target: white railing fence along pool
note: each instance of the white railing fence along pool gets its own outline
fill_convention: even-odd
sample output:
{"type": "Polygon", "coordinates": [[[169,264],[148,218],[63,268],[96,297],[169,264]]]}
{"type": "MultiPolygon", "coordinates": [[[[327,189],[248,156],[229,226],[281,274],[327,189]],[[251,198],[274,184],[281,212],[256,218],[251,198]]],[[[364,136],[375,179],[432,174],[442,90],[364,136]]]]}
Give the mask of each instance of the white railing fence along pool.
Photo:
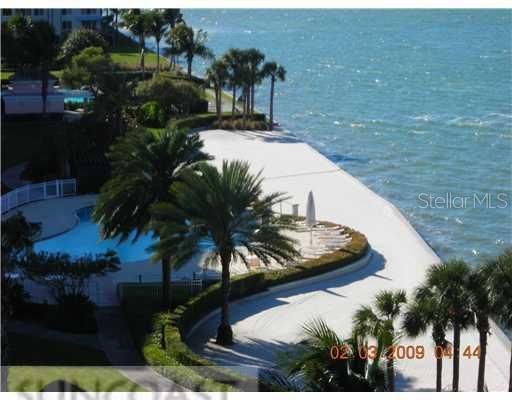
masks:
{"type": "Polygon", "coordinates": [[[56,180],[26,185],[18,188],[1,196],[1,213],[3,214],[21,205],[32,202],[42,200],[68,196],[75,195],[77,190],[76,178],[66,179],[56,180]]]}

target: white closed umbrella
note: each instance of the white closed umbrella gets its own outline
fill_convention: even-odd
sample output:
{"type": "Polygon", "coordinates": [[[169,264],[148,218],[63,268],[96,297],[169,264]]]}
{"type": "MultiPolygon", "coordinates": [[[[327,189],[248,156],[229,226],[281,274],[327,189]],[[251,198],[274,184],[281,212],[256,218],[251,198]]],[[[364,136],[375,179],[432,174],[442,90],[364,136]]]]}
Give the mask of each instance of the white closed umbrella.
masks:
{"type": "Polygon", "coordinates": [[[308,196],[306,212],[306,222],[305,220],[306,226],[307,226],[311,229],[310,236],[310,244],[312,244],[312,229],[315,224],[316,224],[316,215],[315,204],[313,195],[312,191],[310,191],[308,196]]]}

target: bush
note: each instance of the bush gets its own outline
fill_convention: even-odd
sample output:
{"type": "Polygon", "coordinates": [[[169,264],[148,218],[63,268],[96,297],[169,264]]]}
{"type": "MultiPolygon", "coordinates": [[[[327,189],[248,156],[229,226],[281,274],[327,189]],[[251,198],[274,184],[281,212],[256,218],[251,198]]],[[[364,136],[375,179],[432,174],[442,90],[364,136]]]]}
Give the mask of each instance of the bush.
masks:
{"type": "Polygon", "coordinates": [[[54,314],[50,315],[48,323],[51,328],[74,333],[94,333],[97,331],[97,327],[94,313],[96,306],[86,295],[80,294],[66,294],[57,298],[57,306],[54,314]]]}
{"type": "MultiPolygon", "coordinates": [[[[219,129],[219,127],[216,113],[201,113],[189,117],[173,120],[171,121],[171,125],[179,129],[192,129],[196,128],[219,129]]],[[[232,122],[231,112],[224,112],[222,115],[222,122],[220,129],[235,129],[240,130],[244,129],[243,125],[243,121],[241,118],[237,118],[232,122]]],[[[266,129],[265,118],[265,114],[261,114],[257,113],[252,116],[252,120],[247,121],[246,129],[266,129]]]]}
{"type": "Polygon", "coordinates": [[[61,55],[65,62],[69,62],[73,56],[78,54],[85,49],[89,47],[101,47],[105,52],[108,51],[109,46],[107,42],[100,33],[94,30],[84,28],[80,28],[72,31],[67,37],[61,47],[61,55]]]}
{"type": "Polygon", "coordinates": [[[193,113],[206,112],[208,109],[208,103],[204,98],[204,91],[198,85],[188,81],[178,80],[174,80],[164,76],[159,75],[148,81],[143,81],[139,83],[136,90],[136,94],[141,101],[156,101],[162,106],[168,115],[174,114],[179,115],[186,115],[193,113]]]}
{"type": "Polygon", "coordinates": [[[140,124],[147,127],[158,128],[162,128],[165,126],[167,119],[166,113],[162,107],[158,102],[154,101],[150,101],[145,103],[137,109],[136,115],[137,121],[140,124]]]}

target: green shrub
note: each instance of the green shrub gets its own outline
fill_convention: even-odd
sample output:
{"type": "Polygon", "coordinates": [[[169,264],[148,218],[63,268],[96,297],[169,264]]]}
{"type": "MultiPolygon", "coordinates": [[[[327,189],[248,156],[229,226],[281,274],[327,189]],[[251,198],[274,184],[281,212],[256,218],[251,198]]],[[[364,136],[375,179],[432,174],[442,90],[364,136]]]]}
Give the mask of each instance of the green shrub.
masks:
{"type": "Polygon", "coordinates": [[[95,333],[97,330],[96,320],[94,314],[96,306],[86,295],[80,294],[66,294],[57,298],[57,306],[54,314],[49,316],[48,324],[51,328],[74,333],[95,333]]]}
{"type": "Polygon", "coordinates": [[[105,52],[108,50],[109,46],[107,42],[99,32],[91,29],[80,28],[72,31],[67,37],[61,47],[61,55],[65,62],[68,62],[74,56],[78,54],[83,50],[89,47],[101,47],[105,52]]]}
{"type": "Polygon", "coordinates": [[[205,99],[205,94],[203,89],[196,84],[188,81],[171,79],[161,74],[154,77],[150,80],[140,82],[137,86],[136,94],[140,101],[156,101],[163,107],[168,115],[188,115],[192,113],[208,112],[208,103],[205,99]]]}
{"type": "MultiPolygon", "coordinates": [[[[189,129],[201,128],[210,129],[218,129],[217,117],[216,113],[201,113],[189,117],[173,120],[171,121],[171,125],[180,129],[184,128],[189,129]]],[[[231,112],[224,112],[222,115],[222,125],[221,129],[235,129],[240,130],[244,129],[242,119],[237,117],[232,123],[231,118],[231,112]],[[228,126],[230,123],[233,128],[224,128],[224,126],[228,126]]],[[[265,119],[265,114],[260,114],[258,113],[253,115],[253,121],[247,120],[247,129],[260,129],[264,126],[259,123],[264,123],[265,119]]]]}
{"type": "Polygon", "coordinates": [[[148,127],[157,128],[162,128],[165,126],[167,118],[165,111],[159,103],[155,101],[150,101],[145,103],[137,109],[136,116],[137,122],[144,126],[148,127]]]}

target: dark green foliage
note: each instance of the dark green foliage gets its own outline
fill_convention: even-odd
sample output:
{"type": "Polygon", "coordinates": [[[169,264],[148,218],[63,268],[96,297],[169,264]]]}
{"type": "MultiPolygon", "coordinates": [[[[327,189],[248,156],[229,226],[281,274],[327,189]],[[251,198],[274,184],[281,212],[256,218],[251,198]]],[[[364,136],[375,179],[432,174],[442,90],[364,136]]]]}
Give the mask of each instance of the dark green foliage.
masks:
{"type": "Polygon", "coordinates": [[[50,328],[74,333],[95,333],[97,329],[94,312],[96,307],[94,303],[89,300],[88,296],[80,293],[73,293],[71,294],[65,294],[57,298],[57,306],[54,312],[48,315],[48,325],[50,328]]]}
{"type": "Polygon", "coordinates": [[[157,128],[162,128],[165,126],[167,119],[166,113],[162,107],[158,102],[154,101],[150,101],[145,103],[137,109],[136,115],[138,123],[146,127],[157,128]]]}
{"type": "Polygon", "coordinates": [[[87,48],[92,47],[99,47],[105,52],[109,50],[109,45],[102,35],[102,34],[92,29],[80,28],[72,31],[67,37],[61,47],[61,56],[67,64],[73,56],[77,55],[87,48]]]}
{"type": "MultiPolygon", "coordinates": [[[[185,129],[206,128],[216,129],[217,114],[213,113],[202,113],[186,118],[171,120],[171,125],[177,128],[181,129],[185,129]]],[[[261,121],[265,121],[265,115],[256,113],[251,117],[253,121],[247,120],[247,127],[253,122],[259,126],[261,121]]],[[[226,112],[222,114],[223,123],[230,124],[229,120],[231,119],[231,113],[226,112]]],[[[235,121],[235,129],[243,129],[243,121],[238,118],[235,121]]]]}

